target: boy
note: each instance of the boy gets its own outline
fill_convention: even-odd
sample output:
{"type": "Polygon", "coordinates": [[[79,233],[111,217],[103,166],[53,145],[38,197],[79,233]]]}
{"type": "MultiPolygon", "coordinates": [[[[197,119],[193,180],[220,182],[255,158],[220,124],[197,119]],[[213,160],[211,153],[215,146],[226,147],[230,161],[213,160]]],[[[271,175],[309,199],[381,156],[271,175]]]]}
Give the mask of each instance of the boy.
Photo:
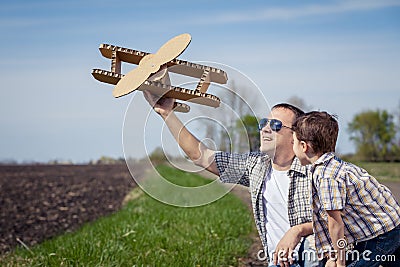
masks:
{"type": "Polygon", "coordinates": [[[357,259],[346,259],[353,262],[348,266],[398,266],[400,259],[400,206],[388,188],[378,183],[376,179],[358,166],[343,161],[334,154],[338,133],[338,124],[335,118],[327,113],[314,111],[305,114],[296,119],[293,126],[293,135],[294,139],[293,148],[302,165],[312,164],[310,171],[312,175],[312,190],[313,228],[317,251],[323,253],[324,259],[320,261],[320,266],[346,266],[345,247],[350,244],[354,245],[352,256],[356,255],[357,259]]]}

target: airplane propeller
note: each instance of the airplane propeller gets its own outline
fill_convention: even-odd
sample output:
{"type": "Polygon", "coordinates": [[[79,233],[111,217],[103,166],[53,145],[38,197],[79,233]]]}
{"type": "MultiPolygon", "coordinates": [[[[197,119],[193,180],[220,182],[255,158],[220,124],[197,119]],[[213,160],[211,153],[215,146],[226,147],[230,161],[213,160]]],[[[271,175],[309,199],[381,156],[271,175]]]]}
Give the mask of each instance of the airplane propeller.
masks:
{"type": "Polygon", "coordinates": [[[120,97],[128,94],[132,92],[142,85],[152,74],[157,72],[160,70],[161,66],[165,64],[179,56],[187,47],[190,44],[191,38],[190,34],[181,34],[171,39],[162,46],[159,49],[155,54],[149,54],[143,57],[139,62],[138,67],[127,73],[123,78],[119,80],[113,91],[113,97],[120,97]]]}

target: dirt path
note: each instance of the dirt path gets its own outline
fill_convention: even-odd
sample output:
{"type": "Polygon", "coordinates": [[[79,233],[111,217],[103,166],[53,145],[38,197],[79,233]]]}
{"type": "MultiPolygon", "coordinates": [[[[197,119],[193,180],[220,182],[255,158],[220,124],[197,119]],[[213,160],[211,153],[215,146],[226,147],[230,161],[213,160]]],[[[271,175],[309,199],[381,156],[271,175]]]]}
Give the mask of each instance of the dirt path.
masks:
{"type": "Polygon", "coordinates": [[[387,186],[396,197],[399,202],[400,200],[400,182],[389,182],[383,181],[385,182],[380,182],[383,184],[387,186]]]}

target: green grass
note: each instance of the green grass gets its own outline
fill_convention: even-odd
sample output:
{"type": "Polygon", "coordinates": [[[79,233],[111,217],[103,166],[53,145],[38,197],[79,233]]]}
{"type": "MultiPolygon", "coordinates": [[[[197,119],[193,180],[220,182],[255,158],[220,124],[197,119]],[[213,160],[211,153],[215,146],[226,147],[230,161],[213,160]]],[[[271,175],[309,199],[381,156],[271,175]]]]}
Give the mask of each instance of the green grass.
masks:
{"type": "MultiPolygon", "coordinates": [[[[0,266],[186,266],[222,266],[237,265],[237,258],[245,255],[251,243],[249,235],[254,228],[251,214],[245,206],[236,196],[229,194],[211,204],[205,206],[193,208],[181,208],[163,204],[144,194],[137,187],[132,195],[136,197],[117,213],[85,225],[75,233],[68,233],[47,241],[30,249],[18,248],[12,253],[0,259],[0,266]]],[[[158,169],[160,173],[168,173],[168,179],[172,182],[178,181],[182,185],[186,184],[191,186],[205,184],[210,182],[201,177],[163,166],[158,169]]]]}
{"type": "Polygon", "coordinates": [[[366,170],[377,179],[381,181],[396,181],[400,182],[400,163],[390,162],[354,162],[354,164],[358,165],[366,170]]]}

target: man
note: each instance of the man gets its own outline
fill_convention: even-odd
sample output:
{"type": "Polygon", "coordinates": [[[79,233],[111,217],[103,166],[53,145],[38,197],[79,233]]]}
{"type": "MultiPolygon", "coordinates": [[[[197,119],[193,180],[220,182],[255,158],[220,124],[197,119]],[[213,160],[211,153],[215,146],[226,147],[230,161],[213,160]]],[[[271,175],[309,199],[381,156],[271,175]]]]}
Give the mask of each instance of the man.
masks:
{"type": "MultiPolygon", "coordinates": [[[[294,156],[293,147],[293,136],[291,126],[295,119],[304,112],[290,104],[281,104],[274,106],[268,118],[260,121],[260,152],[243,154],[233,154],[222,152],[217,152],[210,149],[193,136],[177,117],[173,111],[174,99],[164,98],[160,99],[146,91],[144,95],[148,102],[163,119],[181,148],[194,163],[219,176],[222,182],[241,184],[250,187],[251,198],[255,222],[270,265],[278,263],[282,266],[290,266],[296,260],[292,256],[294,251],[298,251],[298,245],[302,237],[312,234],[311,211],[309,200],[309,180],[306,170],[294,156]]],[[[300,263],[303,259],[298,259],[300,263]]]]}

